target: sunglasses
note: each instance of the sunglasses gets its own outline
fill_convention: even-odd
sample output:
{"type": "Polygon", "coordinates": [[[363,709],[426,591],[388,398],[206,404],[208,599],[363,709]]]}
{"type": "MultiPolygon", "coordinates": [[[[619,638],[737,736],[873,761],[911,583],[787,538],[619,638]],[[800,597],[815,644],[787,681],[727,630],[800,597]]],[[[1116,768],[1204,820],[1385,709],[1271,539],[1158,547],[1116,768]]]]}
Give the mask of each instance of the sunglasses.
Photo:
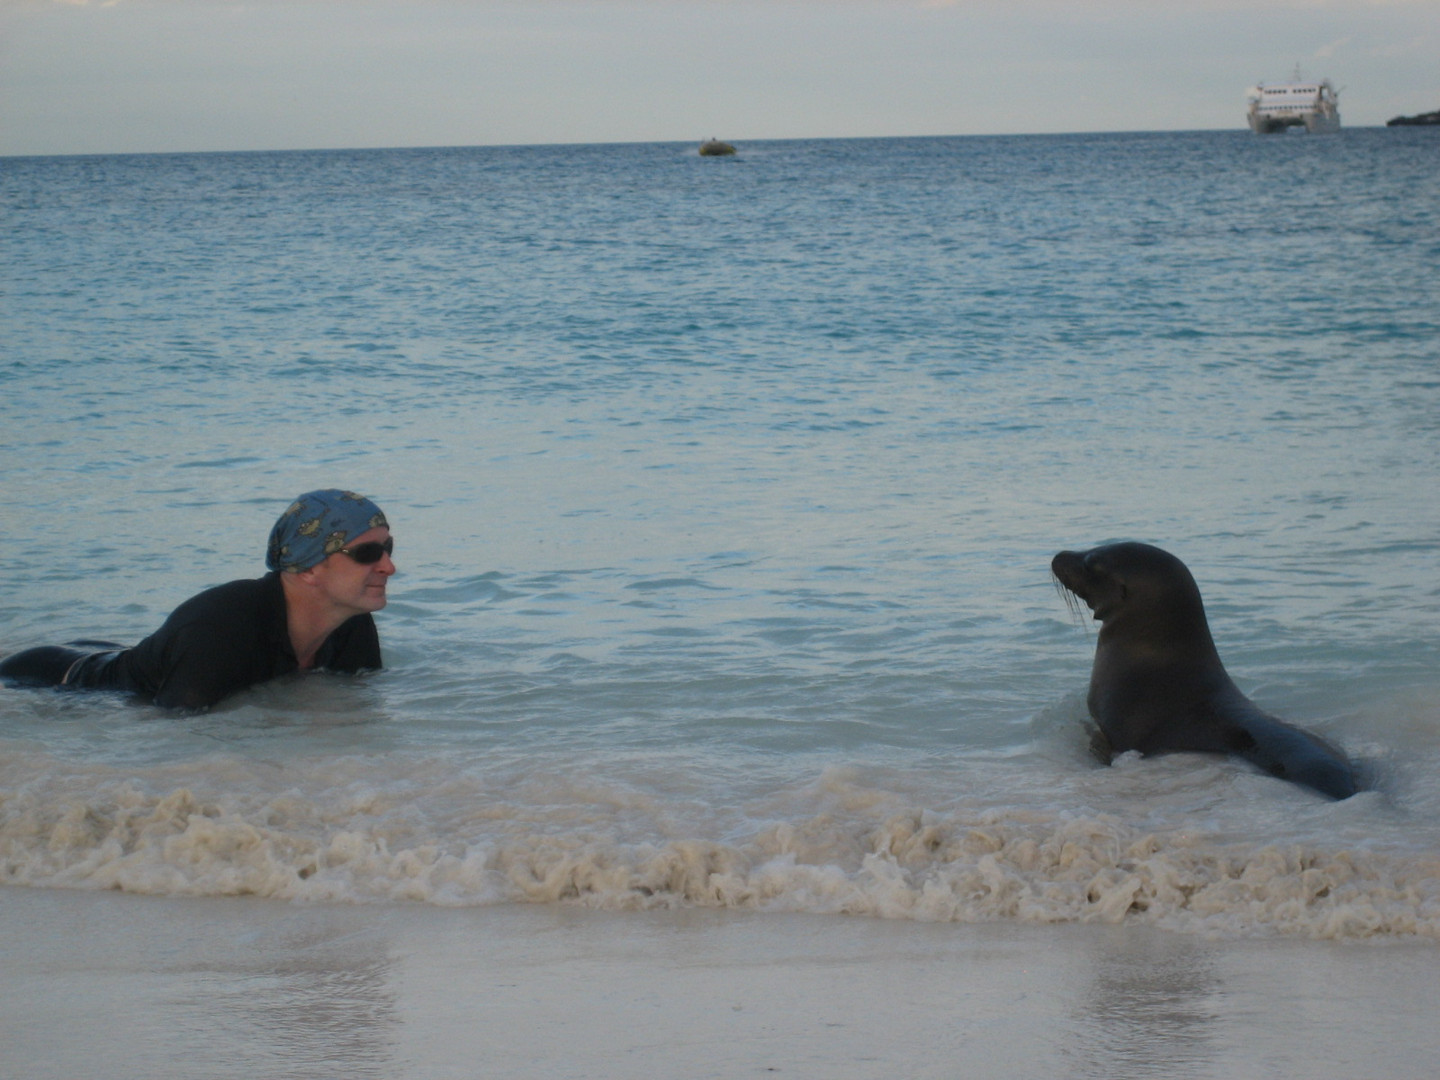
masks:
{"type": "Polygon", "coordinates": [[[345,554],[357,563],[363,565],[370,565],[379,562],[382,557],[393,554],[394,546],[394,538],[390,537],[382,542],[378,541],[372,541],[350,547],[345,547],[338,549],[337,553],[345,554]]]}

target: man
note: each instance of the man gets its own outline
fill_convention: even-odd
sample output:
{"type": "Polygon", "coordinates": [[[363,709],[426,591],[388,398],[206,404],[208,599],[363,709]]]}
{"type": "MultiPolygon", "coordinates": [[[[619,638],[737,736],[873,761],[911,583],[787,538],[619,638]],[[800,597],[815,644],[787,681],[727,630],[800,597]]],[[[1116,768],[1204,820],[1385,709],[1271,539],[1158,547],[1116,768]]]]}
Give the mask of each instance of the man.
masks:
{"type": "Polygon", "coordinates": [[[318,490],[300,496],[279,518],[271,533],[265,562],[271,572],[262,578],[240,580],[208,589],[180,605],[156,632],[130,649],[103,642],[82,642],[29,649],[0,662],[0,677],[10,684],[123,690],[138,693],[164,707],[202,709],[241,689],[294,671],[320,668],[349,673],[383,666],[373,614],[385,606],[387,581],[394,572],[392,539],[384,513],[369,499],[341,490],[318,490]]]}

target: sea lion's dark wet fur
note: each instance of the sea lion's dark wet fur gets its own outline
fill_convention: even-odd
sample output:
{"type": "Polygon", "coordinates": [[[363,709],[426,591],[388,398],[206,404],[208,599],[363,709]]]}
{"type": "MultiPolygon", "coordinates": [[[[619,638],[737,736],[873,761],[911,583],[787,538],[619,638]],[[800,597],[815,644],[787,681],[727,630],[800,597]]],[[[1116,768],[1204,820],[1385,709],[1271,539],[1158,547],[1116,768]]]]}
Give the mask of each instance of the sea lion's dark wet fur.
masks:
{"type": "Polygon", "coordinates": [[[1052,559],[1051,570],[1060,585],[1084,602],[1101,624],[1088,696],[1088,708],[1103,737],[1099,751],[1104,759],[1133,749],[1145,755],[1173,752],[1222,753],[1244,758],[1271,774],[1342,800],[1359,790],[1354,768],[1341,752],[1318,737],[1265,714],[1238,690],[1224,669],[1209,630],[1198,586],[1184,564],[1174,555],[1146,544],[1125,541],[1080,552],[1062,551],[1052,559]]]}

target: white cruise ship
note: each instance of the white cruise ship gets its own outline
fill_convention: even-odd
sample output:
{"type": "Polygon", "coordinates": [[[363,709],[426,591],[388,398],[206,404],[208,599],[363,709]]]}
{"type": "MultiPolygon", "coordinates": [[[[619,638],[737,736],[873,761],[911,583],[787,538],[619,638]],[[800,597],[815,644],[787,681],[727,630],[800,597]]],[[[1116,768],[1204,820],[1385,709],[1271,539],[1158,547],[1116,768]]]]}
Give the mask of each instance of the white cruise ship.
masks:
{"type": "Polygon", "coordinates": [[[1269,134],[1300,126],[1313,133],[1328,133],[1338,131],[1340,127],[1337,92],[1328,79],[1318,81],[1301,81],[1297,73],[1294,81],[1283,83],[1261,83],[1249,90],[1247,119],[1251,130],[1258,134],[1269,134]]]}

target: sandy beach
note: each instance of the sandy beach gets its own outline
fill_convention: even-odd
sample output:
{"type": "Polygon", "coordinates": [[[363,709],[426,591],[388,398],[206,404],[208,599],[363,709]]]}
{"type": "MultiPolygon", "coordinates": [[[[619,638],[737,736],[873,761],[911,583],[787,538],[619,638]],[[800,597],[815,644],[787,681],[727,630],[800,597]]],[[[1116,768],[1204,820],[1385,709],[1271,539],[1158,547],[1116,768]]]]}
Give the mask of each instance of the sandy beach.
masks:
{"type": "Polygon", "coordinates": [[[453,1078],[808,1077],[1380,1077],[1397,1080],[1430,1076],[1439,1043],[1432,1016],[1440,985],[1440,957],[1431,943],[1342,944],[1272,939],[1214,941],[1136,927],[925,924],[856,918],[692,910],[615,913],[552,904],[449,909],[417,905],[306,905],[246,899],[187,899],[10,887],[0,890],[0,1025],[5,1033],[0,1075],[9,1080],[86,1077],[310,1079],[324,1077],[453,1078]]]}

